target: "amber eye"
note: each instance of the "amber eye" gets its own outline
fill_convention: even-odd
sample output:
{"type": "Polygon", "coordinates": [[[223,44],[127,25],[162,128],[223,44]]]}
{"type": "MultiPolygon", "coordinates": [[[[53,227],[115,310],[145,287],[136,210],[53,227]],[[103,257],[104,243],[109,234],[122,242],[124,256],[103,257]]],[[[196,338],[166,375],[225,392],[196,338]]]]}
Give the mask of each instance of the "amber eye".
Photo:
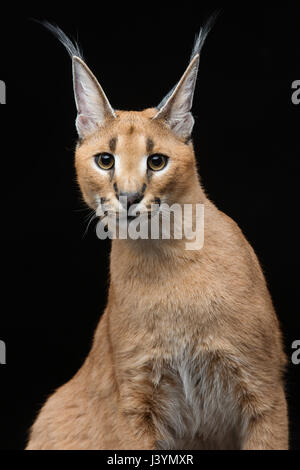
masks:
{"type": "Polygon", "coordinates": [[[115,160],[113,155],[112,155],[108,153],[100,153],[95,156],[95,161],[98,166],[102,169],[106,170],[110,170],[113,168],[115,160]]]}
{"type": "Polygon", "coordinates": [[[147,164],[149,169],[150,169],[153,171],[159,171],[163,169],[166,165],[167,163],[168,157],[165,156],[161,154],[154,154],[150,156],[149,156],[147,160],[147,164]]]}

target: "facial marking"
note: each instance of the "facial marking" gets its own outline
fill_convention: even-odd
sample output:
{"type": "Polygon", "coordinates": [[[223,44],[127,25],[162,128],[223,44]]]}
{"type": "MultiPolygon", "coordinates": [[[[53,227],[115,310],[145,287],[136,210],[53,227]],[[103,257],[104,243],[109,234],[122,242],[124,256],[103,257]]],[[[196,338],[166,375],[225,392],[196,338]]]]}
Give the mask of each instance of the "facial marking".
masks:
{"type": "Polygon", "coordinates": [[[114,153],[116,149],[117,139],[118,138],[114,137],[110,139],[109,144],[109,148],[112,153],[114,153]]]}
{"type": "Polygon", "coordinates": [[[113,185],[114,190],[117,197],[118,197],[118,187],[116,181],[113,185]]]}
{"type": "Polygon", "coordinates": [[[111,183],[114,177],[115,172],[115,168],[114,168],[109,172],[110,174],[110,181],[111,183]]]}
{"type": "Polygon", "coordinates": [[[147,167],[146,174],[148,183],[150,183],[152,176],[153,172],[149,169],[147,167]]]}
{"type": "Polygon", "coordinates": [[[151,138],[147,138],[146,145],[146,150],[147,154],[153,153],[152,152],[154,147],[154,143],[152,139],[151,138]]]}

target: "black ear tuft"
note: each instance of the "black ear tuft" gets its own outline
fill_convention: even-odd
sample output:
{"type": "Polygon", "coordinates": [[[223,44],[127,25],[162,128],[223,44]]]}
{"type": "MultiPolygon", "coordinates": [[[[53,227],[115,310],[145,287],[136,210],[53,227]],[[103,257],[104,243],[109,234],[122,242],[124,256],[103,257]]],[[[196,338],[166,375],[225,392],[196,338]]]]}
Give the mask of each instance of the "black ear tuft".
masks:
{"type": "Polygon", "coordinates": [[[71,58],[75,57],[74,56],[78,57],[82,60],[84,60],[83,55],[78,43],[74,40],[73,42],[57,25],[51,23],[47,21],[38,21],[38,22],[51,32],[52,32],[55,37],[62,43],[68,52],[71,58]]]}
{"type": "Polygon", "coordinates": [[[200,54],[206,38],[216,20],[217,14],[214,14],[209,20],[204,27],[201,28],[199,34],[196,39],[192,53],[191,60],[185,72],[180,80],[177,84],[160,103],[157,108],[157,112],[153,119],[160,119],[180,138],[186,141],[190,138],[194,123],[194,119],[191,112],[193,102],[193,98],[199,66],[200,54]]]}
{"type": "Polygon", "coordinates": [[[220,13],[220,9],[212,14],[206,22],[203,27],[200,28],[200,33],[196,36],[195,40],[194,45],[190,59],[190,61],[198,54],[200,55],[202,48],[209,33],[215,24],[216,21],[220,13]]]}
{"type": "MultiPolygon", "coordinates": [[[[202,49],[206,39],[209,33],[213,27],[220,13],[220,10],[214,13],[206,22],[203,27],[201,27],[198,35],[196,36],[192,52],[190,59],[190,63],[196,55],[200,55],[202,49]]],[[[156,107],[160,111],[166,103],[174,92],[178,84],[176,84],[156,107]]]]}

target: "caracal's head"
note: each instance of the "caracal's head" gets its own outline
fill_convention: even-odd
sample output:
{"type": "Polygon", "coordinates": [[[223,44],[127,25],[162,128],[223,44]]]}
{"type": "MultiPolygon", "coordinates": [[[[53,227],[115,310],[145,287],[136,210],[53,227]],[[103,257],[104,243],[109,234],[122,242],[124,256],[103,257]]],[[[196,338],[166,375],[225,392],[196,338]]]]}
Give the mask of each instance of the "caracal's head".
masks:
{"type": "Polygon", "coordinates": [[[198,69],[201,48],[212,24],[211,20],[200,32],[195,44],[189,65],[178,83],[158,106],[141,111],[121,111],[113,109],[98,81],[83,60],[79,51],[60,29],[46,24],[59,38],[67,48],[72,58],[73,66],[73,79],[75,98],[78,113],[76,123],[79,139],[76,150],[76,168],[78,180],[84,199],[89,206],[97,211],[104,204],[106,210],[119,214],[135,204],[137,212],[150,212],[153,205],[180,203],[188,202],[190,190],[197,180],[197,172],[191,136],[194,121],[191,110],[198,69]]]}

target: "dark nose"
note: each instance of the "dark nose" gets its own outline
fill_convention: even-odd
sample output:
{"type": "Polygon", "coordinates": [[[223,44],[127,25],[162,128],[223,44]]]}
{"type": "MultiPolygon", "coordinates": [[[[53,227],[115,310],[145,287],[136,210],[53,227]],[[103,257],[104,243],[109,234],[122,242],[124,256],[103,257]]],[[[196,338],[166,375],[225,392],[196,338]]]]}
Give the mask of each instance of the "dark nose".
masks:
{"type": "Polygon", "coordinates": [[[121,198],[121,202],[124,208],[125,208],[128,210],[132,205],[137,204],[143,199],[143,195],[141,193],[137,192],[133,193],[123,192],[121,191],[119,194],[119,199],[120,197],[124,198],[126,197],[123,202],[121,198]]]}

